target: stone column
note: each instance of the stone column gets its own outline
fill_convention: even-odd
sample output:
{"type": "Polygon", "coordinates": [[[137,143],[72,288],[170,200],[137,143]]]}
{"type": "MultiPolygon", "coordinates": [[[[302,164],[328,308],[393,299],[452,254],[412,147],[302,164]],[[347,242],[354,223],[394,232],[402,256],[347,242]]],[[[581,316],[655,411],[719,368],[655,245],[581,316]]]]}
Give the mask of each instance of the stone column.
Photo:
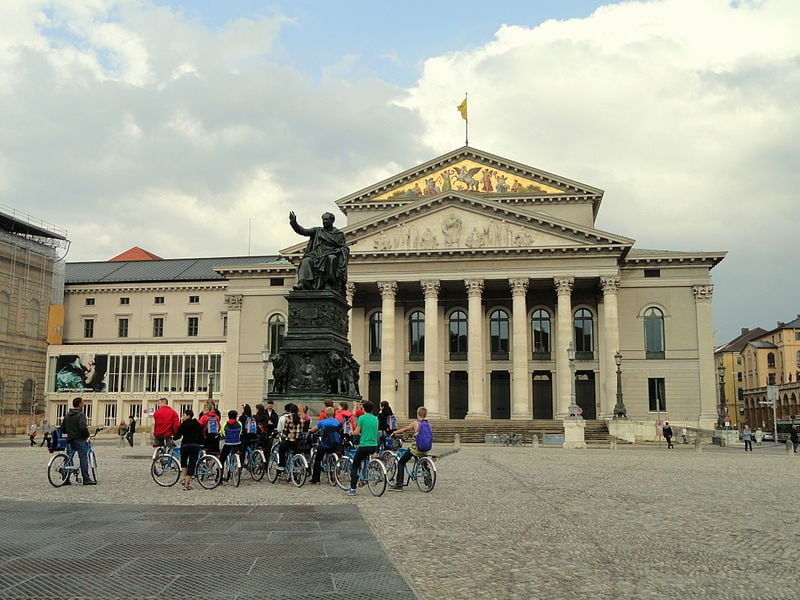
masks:
{"type": "Polygon", "coordinates": [[[526,300],[526,295],[529,284],[529,278],[508,279],[512,294],[512,389],[511,419],[532,419],[532,405],[530,391],[530,376],[528,370],[529,351],[526,300]]]}
{"type": "Polygon", "coordinates": [[[422,280],[421,285],[423,290],[425,302],[424,377],[424,403],[428,410],[429,417],[443,417],[439,389],[439,353],[438,296],[441,283],[437,280],[422,280]]]}
{"type": "Polygon", "coordinates": [[[555,277],[554,281],[557,293],[556,354],[556,378],[557,408],[555,418],[562,419],[569,415],[571,384],[571,375],[567,353],[567,349],[572,339],[572,314],[571,295],[574,283],[574,277],[555,277]]]}
{"type": "Polygon", "coordinates": [[[716,381],[715,365],[713,357],[714,349],[714,343],[712,321],[712,305],[713,285],[695,285],[692,289],[695,301],[698,347],[699,395],[700,405],[699,426],[713,429],[718,418],[717,408],[716,381]]]}
{"type": "Polygon", "coordinates": [[[224,298],[227,309],[228,320],[225,355],[223,361],[222,381],[220,386],[221,396],[216,399],[221,412],[236,408],[237,404],[239,373],[241,311],[243,298],[242,294],[226,294],[224,298]]]}
{"type": "Polygon", "coordinates": [[[395,407],[395,381],[397,376],[395,368],[395,300],[397,288],[397,282],[377,282],[382,299],[382,328],[381,351],[381,399],[389,402],[391,406],[395,407]]]}
{"type": "Polygon", "coordinates": [[[618,276],[600,277],[604,306],[602,327],[604,340],[604,351],[600,359],[600,366],[603,384],[600,407],[601,407],[599,418],[612,418],[614,407],[616,403],[616,366],[614,355],[620,349],[618,311],[618,304],[617,300],[620,281],[618,276]]]}
{"type": "Polygon", "coordinates": [[[489,414],[487,409],[484,390],[484,382],[485,360],[483,346],[483,339],[484,323],[481,299],[484,286],[484,280],[465,280],[468,298],[468,388],[469,400],[467,418],[488,418],[489,414]]]}

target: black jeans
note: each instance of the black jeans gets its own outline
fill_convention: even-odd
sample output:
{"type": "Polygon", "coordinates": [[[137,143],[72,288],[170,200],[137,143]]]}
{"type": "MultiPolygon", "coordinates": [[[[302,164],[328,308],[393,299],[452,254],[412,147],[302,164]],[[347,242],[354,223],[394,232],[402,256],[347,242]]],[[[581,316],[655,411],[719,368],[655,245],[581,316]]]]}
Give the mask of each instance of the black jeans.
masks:
{"type": "Polygon", "coordinates": [[[377,452],[377,446],[359,446],[356,451],[353,461],[350,479],[350,488],[355,489],[357,485],[359,474],[359,470],[365,459],[369,459],[370,455],[377,452]]]}
{"type": "Polygon", "coordinates": [[[752,441],[750,440],[744,440],[745,450],[746,451],[752,451],[752,441]]]}
{"type": "Polygon", "coordinates": [[[327,455],[336,453],[334,448],[327,449],[320,446],[317,450],[314,460],[312,472],[311,482],[319,482],[321,474],[321,465],[323,460],[327,455]]]}

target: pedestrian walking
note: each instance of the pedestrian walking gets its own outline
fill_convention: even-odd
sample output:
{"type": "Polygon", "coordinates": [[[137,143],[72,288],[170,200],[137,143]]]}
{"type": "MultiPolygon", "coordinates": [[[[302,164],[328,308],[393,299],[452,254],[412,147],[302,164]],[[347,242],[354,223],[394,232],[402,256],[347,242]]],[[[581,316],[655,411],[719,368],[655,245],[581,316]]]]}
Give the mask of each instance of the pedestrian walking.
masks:
{"type": "Polygon", "coordinates": [[[49,443],[51,435],[51,426],[46,418],[42,423],[41,427],[43,435],[42,443],[40,443],[40,447],[47,445],[49,446],[49,443]]]}
{"type": "Polygon", "coordinates": [[[688,444],[688,440],[687,429],[684,425],[681,430],[681,436],[683,445],[684,444],[688,444]]]}
{"type": "Polygon", "coordinates": [[[745,450],[747,453],[748,449],[751,453],[753,449],[752,446],[752,431],[749,425],[745,424],[743,429],[742,438],[744,442],[745,450]]]}
{"type": "Polygon", "coordinates": [[[798,438],[798,425],[792,425],[790,436],[790,440],[792,444],[794,454],[797,453],[798,444],[800,440],[798,438]]]}
{"type": "Polygon", "coordinates": [[[764,437],[764,433],[760,426],[755,430],[754,436],[757,446],[761,446],[764,437]]]}
{"type": "Polygon", "coordinates": [[[667,421],[663,428],[662,434],[667,442],[667,448],[670,449],[674,447],[672,442],[673,432],[671,427],[667,421]]]}
{"type": "Polygon", "coordinates": [[[30,447],[35,447],[35,439],[36,433],[38,428],[35,422],[34,422],[29,425],[28,432],[30,443],[30,447]]]}
{"type": "Polygon", "coordinates": [[[133,414],[130,417],[126,434],[126,438],[130,447],[134,447],[134,435],[136,430],[136,426],[137,422],[133,414]]]}
{"type": "Polygon", "coordinates": [[[126,437],[128,429],[128,426],[123,419],[118,426],[118,441],[117,448],[123,448],[126,444],[126,437]]]}

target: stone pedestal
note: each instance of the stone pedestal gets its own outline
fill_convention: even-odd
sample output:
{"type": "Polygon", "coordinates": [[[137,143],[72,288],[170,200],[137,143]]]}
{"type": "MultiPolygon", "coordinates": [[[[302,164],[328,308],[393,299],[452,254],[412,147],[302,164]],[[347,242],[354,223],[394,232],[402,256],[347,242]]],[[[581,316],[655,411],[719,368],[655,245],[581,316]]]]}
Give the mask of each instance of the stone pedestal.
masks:
{"type": "Polygon", "coordinates": [[[606,422],[610,435],[630,443],[635,443],[636,439],[635,429],[636,430],[635,424],[626,418],[616,418],[614,419],[607,419],[606,422]]]}
{"type": "Polygon", "coordinates": [[[585,440],[585,420],[581,418],[570,417],[566,417],[563,422],[564,426],[564,439],[563,448],[586,448],[587,446],[585,440]]]}

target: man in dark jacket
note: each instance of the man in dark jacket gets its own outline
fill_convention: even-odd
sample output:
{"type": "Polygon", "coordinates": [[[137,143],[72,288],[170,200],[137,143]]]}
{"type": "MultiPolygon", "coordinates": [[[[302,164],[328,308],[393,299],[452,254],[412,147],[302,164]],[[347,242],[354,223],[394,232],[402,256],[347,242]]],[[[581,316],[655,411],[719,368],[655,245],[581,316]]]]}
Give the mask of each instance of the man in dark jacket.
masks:
{"type": "MultiPolygon", "coordinates": [[[[66,437],[70,446],[76,451],[79,457],[82,480],[84,485],[96,485],[96,481],[92,480],[89,475],[88,456],[89,445],[87,440],[90,436],[86,416],[83,411],[83,403],[82,398],[78,397],[73,400],[73,407],[64,418],[61,424],[61,428],[63,433],[66,437]]],[[[68,478],[63,484],[67,485],[71,483],[68,478]]]]}
{"type": "Polygon", "coordinates": [[[134,446],[134,436],[136,429],[136,420],[134,416],[135,415],[131,415],[129,421],[128,428],[126,434],[126,438],[131,448],[134,446]]]}

